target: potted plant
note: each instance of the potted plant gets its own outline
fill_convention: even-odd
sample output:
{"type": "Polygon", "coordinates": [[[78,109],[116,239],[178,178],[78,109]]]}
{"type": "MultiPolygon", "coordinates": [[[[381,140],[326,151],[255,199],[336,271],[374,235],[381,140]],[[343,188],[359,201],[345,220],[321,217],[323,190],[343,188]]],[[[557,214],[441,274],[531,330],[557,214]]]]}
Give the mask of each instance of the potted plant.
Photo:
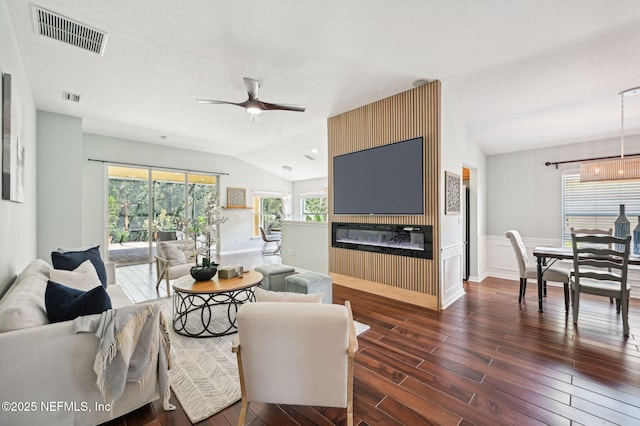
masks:
{"type": "MultiPolygon", "coordinates": [[[[151,221],[151,229],[154,240],[159,241],[163,241],[176,240],[176,230],[173,217],[167,213],[166,209],[162,208],[157,216],[151,221]]],[[[143,227],[148,230],[148,219],[143,222],[143,227]]]]}
{"type": "Polygon", "coordinates": [[[211,248],[216,245],[219,240],[217,233],[217,225],[227,222],[228,218],[221,215],[220,207],[218,203],[218,193],[212,193],[204,210],[204,216],[201,216],[194,220],[185,220],[185,232],[193,235],[196,242],[195,251],[195,259],[196,265],[191,268],[191,274],[194,279],[199,280],[208,280],[212,278],[217,271],[218,264],[211,261],[211,248]],[[200,263],[197,262],[200,257],[200,263]]]}

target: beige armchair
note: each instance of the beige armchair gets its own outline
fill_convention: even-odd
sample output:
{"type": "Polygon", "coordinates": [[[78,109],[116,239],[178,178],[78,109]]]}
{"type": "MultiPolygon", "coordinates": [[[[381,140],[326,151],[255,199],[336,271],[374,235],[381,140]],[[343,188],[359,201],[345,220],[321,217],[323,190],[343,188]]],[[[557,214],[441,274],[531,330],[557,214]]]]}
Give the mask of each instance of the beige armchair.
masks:
{"type": "Polygon", "coordinates": [[[353,360],[358,345],[349,301],[344,306],[332,304],[284,302],[266,302],[243,304],[237,313],[238,335],[232,349],[237,355],[242,395],[242,404],[238,425],[244,425],[249,402],[255,402],[347,408],[347,425],[353,426],[353,360]]]}
{"type": "Polygon", "coordinates": [[[156,289],[158,290],[160,283],[164,279],[166,283],[167,296],[170,296],[170,280],[179,278],[190,273],[191,266],[195,266],[194,247],[194,240],[172,240],[170,241],[158,241],[156,248],[156,264],[157,276],[156,289]]]}

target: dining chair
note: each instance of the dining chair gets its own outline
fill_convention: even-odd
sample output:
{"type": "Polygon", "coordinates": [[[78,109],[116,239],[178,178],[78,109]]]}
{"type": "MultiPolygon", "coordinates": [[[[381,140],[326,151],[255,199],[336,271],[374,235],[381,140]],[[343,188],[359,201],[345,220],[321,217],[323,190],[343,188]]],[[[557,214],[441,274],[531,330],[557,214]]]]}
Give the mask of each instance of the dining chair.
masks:
{"type": "MultiPolygon", "coordinates": [[[[613,236],[613,229],[609,228],[608,230],[602,229],[587,229],[589,228],[577,229],[571,227],[570,230],[571,234],[594,235],[604,235],[613,236]]],[[[620,305],[618,302],[617,307],[617,311],[620,312],[620,305]]],[[[612,305],[614,301],[613,298],[609,298],[610,302],[612,305]]],[[[608,245],[609,249],[612,246],[608,245]]],[[[573,274],[573,271],[570,272],[573,274]]]]}
{"type": "MultiPolygon", "coordinates": [[[[517,258],[520,280],[519,303],[521,303],[526,291],[527,280],[532,279],[537,280],[537,265],[530,265],[529,258],[527,254],[526,248],[518,231],[516,230],[508,230],[505,235],[511,243],[517,258]]],[[[549,267],[545,266],[543,270],[543,284],[546,289],[546,281],[559,282],[563,283],[564,288],[565,308],[567,315],[569,311],[569,271],[562,269],[549,267]]]]}
{"type": "Polygon", "coordinates": [[[573,233],[572,238],[574,274],[571,278],[571,288],[573,296],[573,322],[577,327],[580,301],[580,293],[584,293],[618,299],[621,307],[623,326],[623,332],[624,336],[629,336],[628,312],[630,285],[627,281],[627,276],[631,236],[624,238],[602,235],[582,235],[573,233]]]}
{"type": "Polygon", "coordinates": [[[281,238],[278,236],[273,236],[271,235],[267,236],[265,232],[263,227],[260,227],[260,231],[263,242],[264,242],[262,250],[262,255],[274,255],[279,253],[281,246],[280,247],[281,238]],[[270,243],[275,243],[277,247],[273,250],[269,251],[268,247],[270,243]]]}

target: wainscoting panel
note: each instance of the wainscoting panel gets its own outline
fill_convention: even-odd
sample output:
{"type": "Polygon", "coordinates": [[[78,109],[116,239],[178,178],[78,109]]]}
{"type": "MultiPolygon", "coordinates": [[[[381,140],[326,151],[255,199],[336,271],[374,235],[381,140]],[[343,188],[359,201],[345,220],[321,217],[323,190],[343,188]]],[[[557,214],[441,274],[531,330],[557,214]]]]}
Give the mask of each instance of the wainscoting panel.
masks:
{"type": "Polygon", "coordinates": [[[443,249],[441,255],[441,280],[441,309],[445,309],[464,294],[463,283],[463,258],[464,244],[459,244],[443,249]]]}
{"type": "MultiPolygon", "coordinates": [[[[487,242],[486,246],[487,260],[487,275],[494,277],[508,279],[517,281],[519,278],[518,268],[515,254],[508,239],[503,236],[487,236],[485,240],[487,242]]],[[[556,247],[561,245],[561,240],[549,239],[523,238],[524,243],[528,254],[531,265],[536,265],[536,259],[533,255],[533,250],[537,247],[543,246],[550,247],[556,247]]],[[[628,275],[628,280],[632,287],[631,298],[640,298],[640,267],[631,266],[628,275]]],[[[555,263],[554,267],[563,268],[568,270],[572,268],[572,261],[559,261],[555,263]]],[[[562,284],[550,282],[547,284],[551,286],[557,285],[561,286],[562,284]]]]}
{"type": "Polygon", "coordinates": [[[474,282],[480,282],[484,279],[488,277],[487,254],[487,238],[484,236],[480,236],[478,239],[478,251],[477,249],[478,257],[478,275],[472,275],[469,277],[469,281],[474,282]]]}
{"type": "MultiPolygon", "coordinates": [[[[487,236],[486,239],[487,244],[486,248],[487,258],[487,272],[489,276],[517,280],[519,279],[519,274],[516,256],[509,240],[504,236],[487,236]]],[[[561,240],[533,238],[523,238],[530,264],[535,265],[537,260],[533,255],[533,250],[538,246],[556,247],[561,245],[561,240]]],[[[571,262],[557,262],[559,267],[571,268],[571,262]]]]}
{"type": "Polygon", "coordinates": [[[340,222],[415,225],[431,225],[433,229],[433,259],[422,259],[329,247],[329,270],[333,273],[433,296],[439,299],[439,270],[440,260],[439,219],[438,215],[440,202],[439,183],[441,178],[440,161],[440,132],[441,82],[435,81],[328,119],[329,179],[329,223],[340,222]],[[424,137],[424,215],[396,216],[358,216],[333,214],[333,157],[340,155],[410,139],[420,136],[424,137]]]}

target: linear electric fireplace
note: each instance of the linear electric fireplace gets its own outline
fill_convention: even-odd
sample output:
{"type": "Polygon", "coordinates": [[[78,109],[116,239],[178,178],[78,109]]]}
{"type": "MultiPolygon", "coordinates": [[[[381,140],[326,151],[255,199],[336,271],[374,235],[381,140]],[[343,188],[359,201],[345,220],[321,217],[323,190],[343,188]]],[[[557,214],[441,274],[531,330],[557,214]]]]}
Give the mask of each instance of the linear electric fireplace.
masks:
{"type": "Polygon", "coordinates": [[[432,236],[432,225],[391,225],[333,222],[332,227],[332,247],[388,254],[428,259],[433,259],[432,236]]]}

